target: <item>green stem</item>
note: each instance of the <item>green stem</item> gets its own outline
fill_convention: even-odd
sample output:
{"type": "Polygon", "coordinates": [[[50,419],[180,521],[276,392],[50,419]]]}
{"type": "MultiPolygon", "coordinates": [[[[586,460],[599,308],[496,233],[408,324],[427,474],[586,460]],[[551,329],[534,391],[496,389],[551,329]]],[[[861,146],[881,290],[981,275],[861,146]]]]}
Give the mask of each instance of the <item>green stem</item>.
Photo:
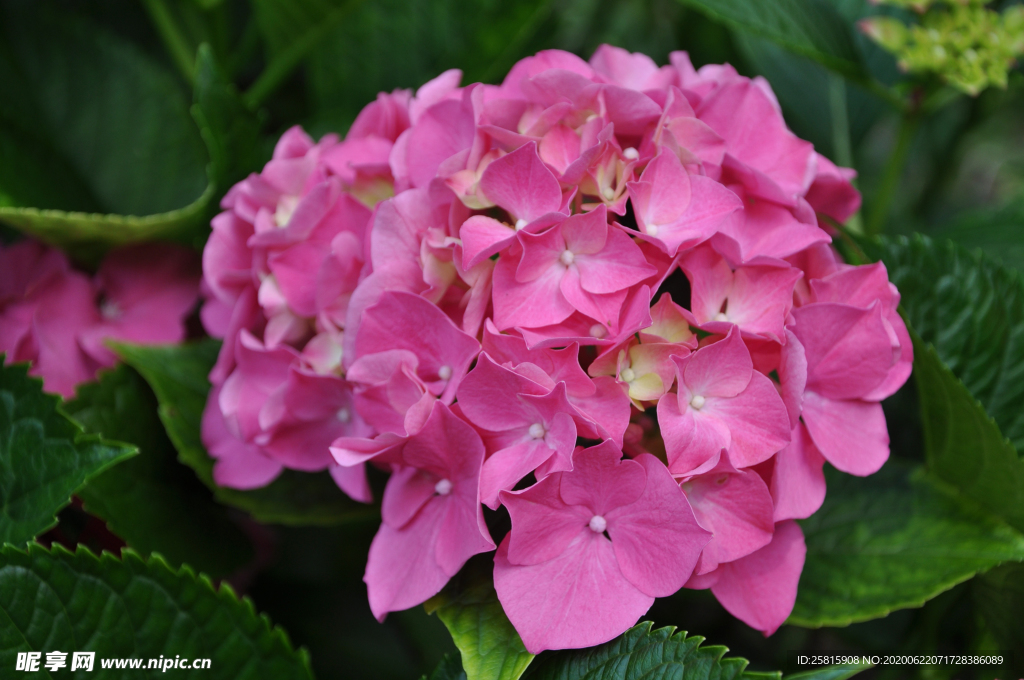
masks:
{"type": "Polygon", "coordinates": [[[195,50],[182,33],[164,0],[144,0],[145,6],[156,28],[176,65],[184,78],[190,85],[194,83],[194,62],[195,50]]]}
{"type": "MultiPolygon", "coordinates": [[[[846,81],[841,75],[834,73],[829,73],[829,101],[834,161],[841,167],[853,167],[853,162],[847,104],[846,81]]],[[[863,226],[859,212],[848,218],[846,226],[855,233],[863,235],[863,226]]],[[[857,179],[853,179],[854,187],[857,179]]]]}
{"type": "Polygon", "coordinates": [[[903,114],[900,119],[895,147],[887,161],[880,184],[872,205],[866,227],[867,236],[874,236],[880,234],[883,228],[902,176],[912,142],[919,124],[919,117],[914,114],[903,114]]]}
{"type": "Polygon", "coordinates": [[[278,87],[283,83],[311,49],[360,4],[362,0],[348,0],[344,7],[334,10],[318,25],[273,58],[250,88],[243,94],[243,101],[249,110],[254,110],[278,87]]]}

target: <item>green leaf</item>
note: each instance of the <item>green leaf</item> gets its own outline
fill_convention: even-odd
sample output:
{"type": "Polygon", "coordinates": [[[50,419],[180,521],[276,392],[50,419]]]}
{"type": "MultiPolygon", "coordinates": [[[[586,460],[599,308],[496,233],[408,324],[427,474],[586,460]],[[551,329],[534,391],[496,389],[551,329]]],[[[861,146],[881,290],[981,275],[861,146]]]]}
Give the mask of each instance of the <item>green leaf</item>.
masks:
{"type": "Polygon", "coordinates": [[[472,561],[452,579],[442,592],[427,602],[426,607],[429,613],[436,613],[448,629],[461,654],[461,662],[468,680],[518,680],[534,658],[525,648],[518,634],[505,614],[498,599],[493,585],[491,559],[472,561]]]}
{"type": "Polygon", "coordinates": [[[996,208],[986,208],[963,215],[941,229],[941,236],[949,238],[968,249],[979,249],[988,257],[1020,272],[1024,270],[1024,196],[1006,205],[996,208]]]}
{"type": "MultiPolygon", "coordinates": [[[[458,657],[446,655],[430,675],[429,680],[468,680],[465,672],[462,667],[458,657]]],[[[423,676],[422,680],[428,680],[428,676],[423,676]]]]}
{"type": "Polygon", "coordinates": [[[91,477],[111,466],[136,454],[137,450],[130,445],[106,441],[95,435],[85,435],[81,427],[58,411],[60,397],[43,393],[41,380],[28,377],[26,365],[4,366],[0,357],[0,543],[24,544],[56,524],[55,513],[69,502],[71,495],[91,477]]]}
{"type": "Polygon", "coordinates": [[[216,359],[220,342],[208,340],[172,346],[146,346],[118,345],[114,348],[121,358],[144,377],[157,397],[160,417],[178,453],[179,460],[193,469],[204,483],[215,491],[215,497],[221,502],[244,510],[263,523],[326,525],[352,521],[372,520],[378,516],[377,509],[351,500],[340,491],[328,473],[309,473],[286,470],[271,484],[260,489],[243,491],[215,486],[212,475],[213,461],[203,447],[200,432],[202,414],[210,387],[207,376],[216,359]]]}
{"type": "Polygon", "coordinates": [[[880,617],[894,610],[919,606],[934,596],[1004,561],[1024,559],[1024,536],[985,512],[968,507],[954,491],[926,476],[921,469],[911,472],[900,460],[892,459],[878,473],[863,479],[828,470],[828,492],[822,508],[810,518],[801,522],[807,545],[807,554],[795,605],[788,622],[805,627],[839,626],[880,617]]]}
{"type": "MultiPolygon", "coordinates": [[[[685,678],[689,680],[728,680],[755,677],[762,678],[767,674],[745,674],[747,660],[735,657],[723,658],[728,649],[722,646],[700,646],[705,639],[699,636],[689,636],[684,632],[675,633],[675,628],[669,627],[652,630],[652,622],[642,622],[611,642],[585,649],[546,652],[538,657],[524,677],[528,680],[651,680],[657,678],[685,678]]],[[[781,674],[775,673],[771,677],[779,678],[781,674]]]]}
{"type": "Polygon", "coordinates": [[[865,79],[864,71],[848,24],[830,3],[820,0],[774,0],[770,2],[750,2],[746,0],[679,0],[683,4],[733,28],[764,37],[789,50],[819,62],[827,67],[851,78],[865,79]]]}
{"type": "Polygon", "coordinates": [[[226,576],[250,560],[253,554],[249,540],[228,516],[226,508],[214,502],[212,493],[188,469],[177,462],[174,449],[158,417],[156,399],[143,379],[126,365],[102,374],[99,382],[83,385],[74,400],[65,405],[64,410],[92,433],[135,444],[140,454],[93,477],[78,493],[87,511],[105,520],[113,532],[125,540],[130,547],[144,554],[157,551],[173,565],[187,564],[216,578],[226,576]]]}
{"type": "Polygon", "coordinates": [[[0,221],[45,240],[66,246],[117,244],[159,238],[183,237],[202,223],[213,194],[205,173],[207,152],[189,113],[184,92],[168,72],[124,39],[67,10],[43,2],[6,4],[0,16],[0,135],[0,145],[14,154],[3,161],[8,169],[0,173],[0,221]],[[28,169],[24,177],[12,181],[11,167],[28,169]]]}
{"type": "MultiPolygon", "coordinates": [[[[542,30],[545,35],[554,30],[553,22],[568,23],[568,17],[555,16],[551,0],[440,0],[408,2],[404,0],[380,0],[364,3],[311,53],[306,69],[313,106],[320,119],[315,127],[344,129],[364,106],[375,98],[378,92],[417,87],[448,69],[456,68],[464,70],[463,83],[500,81],[527,47],[533,47],[533,37],[542,30]]],[[[565,10],[574,19],[582,19],[584,8],[565,10]]],[[[596,24],[587,26],[588,31],[596,29],[596,24]]],[[[617,11],[627,4],[619,3],[617,11]]]]}
{"type": "Polygon", "coordinates": [[[1005,667],[1013,677],[1024,677],[1024,621],[1020,614],[1024,609],[1024,564],[1006,564],[995,568],[978,577],[973,583],[976,605],[988,629],[1006,655],[1005,667]]]}
{"type": "Polygon", "coordinates": [[[229,82],[215,58],[212,48],[205,43],[200,46],[196,56],[194,102],[191,111],[209,151],[211,159],[211,175],[219,191],[223,191],[263,165],[270,158],[260,134],[260,124],[256,117],[246,108],[233,84],[229,82]]]}
{"type": "Polygon", "coordinates": [[[784,676],[784,680],[846,680],[873,666],[870,664],[848,664],[825,667],[813,670],[784,676]]]}
{"type": "Polygon", "coordinates": [[[362,0],[252,0],[253,8],[257,23],[267,45],[269,53],[268,63],[264,71],[244,96],[251,107],[257,105],[285,79],[311,50],[320,43],[362,0]]]}
{"type": "MultiPolygon", "coordinates": [[[[210,669],[176,673],[183,677],[233,680],[274,678],[283,680],[312,678],[307,653],[293,649],[284,631],[271,625],[266,616],[258,616],[250,600],[239,600],[225,583],[216,591],[206,577],[198,577],[186,566],[175,572],[157,555],[147,560],[128,550],[121,561],[107,552],[98,558],[82,546],[73,554],[58,545],[51,552],[34,543],[25,552],[6,545],[0,554],[0,667],[13,669],[18,651],[64,652],[83,651],[95,651],[94,670],[87,676],[100,679],[128,677],[127,673],[102,669],[102,659],[131,657],[144,660],[163,658],[211,659],[210,669]]],[[[157,672],[150,671],[145,677],[158,677],[157,672]]],[[[130,677],[144,677],[137,672],[130,677]]]]}
{"type": "Polygon", "coordinates": [[[982,406],[942,362],[932,346],[915,342],[915,374],[919,395],[926,455],[929,468],[936,476],[957,489],[964,496],[1020,531],[1024,531],[1024,463],[982,406]]]}
{"type": "Polygon", "coordinates": [[[1024,289],[1019,274],[949,241],[937,242],[920,235],[909,238],[883,239],[865,244],[867,254],[885,263],[891,280],[899,288],[902,306],[909,324],[924,341],[933,345],[939,357],[996,422],[1002,432],[1019,451],[1024,449],[1024,331],[1024,289]]]}

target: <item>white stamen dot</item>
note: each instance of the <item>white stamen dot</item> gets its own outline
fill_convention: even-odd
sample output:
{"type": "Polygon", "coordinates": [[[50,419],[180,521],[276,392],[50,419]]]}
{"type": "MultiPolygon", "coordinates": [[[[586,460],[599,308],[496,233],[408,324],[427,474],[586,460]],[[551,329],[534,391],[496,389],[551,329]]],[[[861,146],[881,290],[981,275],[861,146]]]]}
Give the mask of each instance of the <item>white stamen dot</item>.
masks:
{"type": "Polygon", "coordinates": [[[574,263],[574,253],[570,250],[567,249],[562,252],[559,258],[559,260],[563,265],[568,266],[574,263]]]}
{"type": "Polygon", "coordinates": [[[607,528],[607,523],[606,519],[599,515],[594,515],[589,522],[589,528],[596,533],[603,533],[607,528]]]}
{"type": "Polygon", "coordinates": [[[607,329],[603,325],[599,324],[593,324],[589,330],[590,336],[599,339],[604,338],[607,334],[607,329]]]}
{"type": "Polygon", "coordinates": [[[529,427],[529,435],[534,439],[542,439],[546,434],[546,430],[543,424],[538,422],[533,424],[529,427]]]}
{"type": "Polygon", "coordinates": [[[122,315],[119,306],[114,302],[106,299],[100,306],[100,313],[103,318],[107,320],[113,320],[118,318],[122,315]]]}
{"type": "Polygon", "coordinates": [[[453,486],[452,482],[447,479],[442,479],[436,483],[435,488],[435,492],[439,495],[444,496],[449,494],[452,490],[453,486]]]}
{"type": "Polygon", "coordinates": [[[621,380],[625,382],[632,382],[636,378],[635,373],[630,367],[628,367],[621,370],[620,375],[621,380]]]}
{"type": "Polygon", "coordinates": [[[438,370],[438,375],[441,380],[449,380],[451,377],[453,372],[451,367],[446,365],[442,365],[438,370]]]}
{"type": "Polygon", "coordinates": [[[653,236],[657,236],[659,229],[658,225],[650,224],[645,227],[645,231],[648,235],[653,236]]]}
{"type": "Polygon", "coordinates": [[[615,190],[610,185],[602,190],[602,194],[605,199],[610,201],[614,199],[616,194],[615,190]]]}
{"type": "Polygon", "coordinates": [[[715,321],[724,322],[728,321],[728,317],[725,313],[719,312],[714,318],[715,321]]]}
{"type": "Polygon", "coordinates": [[[527,221],[524,219],[519,219],[515,224],[515,230],[518,231],[522,230],[527,224],[527,221]]]}
{"type": "Polygon", "coordinates": [[[348,423],[351,419],[351,412],[346,408],[341,408],[336,412],[336,416],[337,420],[343,423],[348,423]]]}
{"type": "Polygon", "coordinates": [[[696,410],[699,410],[705,405],[706,401],[705,397],[698,395],[694,395],[690,401],[690,406],[696,410]]]}
{"type": "Polygon", "coordinates": [[[635,160],[639,158],[639,153],[637,149],[633,147],[629,147],[623,150],[623,155],[625,159],[631,160],[635,160]]]}

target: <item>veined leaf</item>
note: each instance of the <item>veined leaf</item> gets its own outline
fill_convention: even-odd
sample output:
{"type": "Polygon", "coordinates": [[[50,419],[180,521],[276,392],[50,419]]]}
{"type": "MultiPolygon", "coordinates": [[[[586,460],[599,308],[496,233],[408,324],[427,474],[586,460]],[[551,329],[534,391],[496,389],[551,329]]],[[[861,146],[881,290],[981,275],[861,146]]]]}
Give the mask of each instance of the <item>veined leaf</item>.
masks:
{"type": "Polygon", "coordinates": [[[461,662],[468,680],[518,680],[534,658],[525,648],[518,634],[505,614],[495,592],[490,559],[479,559],[471,562],[453,578],[443,591],[425,604],[428,613],[436,613],[448,629],[461,654],[461,662]]]}
{"type": "Polygon", "coordinates": [[[212,492],[187,468],[181,465],[158,417],[156,399],[143,379],[129,367],[122,365],[101,375],[99,382],[86,384],[80,388],[74,400],[65,404],[64,409],[90,432],[137,445],[140,455],[95,475],[78,493],[87,511],[102,518],[130,547],[143,554],[158,552],[173,565],[187,564],[215,578],[226,576],[252,558],[252,549],[248,539],[228,516],[228,509],[214,501],[212,492]]]}
{"type": "Polygon", "coordinates": [[[867,254],[885,263],[891,280],[898,287],[907,321],[925,342],[932,344],[941,360],[981,404],[1018,451],[1024,449],[1024,342],[1024,287],[1019,274],[949,241],[937,242],[920,235],[909,238],[882,239],[864,244],[867,254]]]}
{"type": "Polygon", "coordinates": [[[894,610],[919,606],[936,595],[1004,561],[1024,559],[1024,537],[1005,523],[977,509],[967,508],[957,493],[939,482],[932,481],[921,469],[913,471],[894,458],[873,476],[859,478],[828,470],[828,493],[821,509],[801,524],[807,542],[807,555],[790,623],[807,627],[840,626],[883,616],[894,610]]]}
{"type": "Polygon", "coordinates": [[[187,566],[175,572],[159,556],[144,560],[129,549],[120,560],[106,552],[100,558],[81,546],[74,554],[57,545],[51,552],[34,543],[25,552],[6,545],[0,552],[0,667],[14,669],[17,652],[64,652],[83,651],[95,652],[94,668],[87,677],[106,678],[128,677],[123,670],[103,670],[101,660],[128,657],[143,660],[144,668],[149,659],[211,659],[209,669],[174,670],[180,677],[234,680],[313,679],[305,650],[295,651],[284,632],[256,613],[250,600],[239,600],[225,583],[215,590],[205,576],[196,577],[187,566]]]}
{"type": "Polygon", "coordinates": [[[980,576],[972,583],[977,609],[981,614],[989,630],[1007,656],[1004,666],[1008,677],[1024,677],[1024,621],[1020,615],[1024,608],[1024,563],[1001,565],[980,576]]]}
{"type": "Polygon", "coordinates": [[[65,9],[59,11],[49,3],[16,3],[4,6],[0,34],[0,138],[20,140],[4,146],[17,154],[4,162],[10,167],[26,166],[33,177],[31,186],[11,181],[9,171],[0,174],[2,201],[0,221],[57,245],[98,247],[159,238],[185,238],[203,223],[213,192],[206,175],[207,152],[189,113],[186,97],[171,75],[128,42],[65,9]],[[59,170],[51,178],[45,175],[47,169],[59,170]],[[63,178],[71,178],[66,193],[63,178]]]}
{"type": "Polygon", "coordinates": [[[42,380],[27,376],[27,365],[4,366],[0,354],[0,543],[24,544],[56,524],[55,513],[69,502],[71,495],[91,477],[111,466],[136,454],[137,450],[130,445],[104,440],[98,436],[84,434],[82,428],[57,410],[61,398],[42,392],[42,380]]]}
{"type": "Polygon", "coordinates": [[[679,0],[684,4],[736,29],[764,37],[789,50],[807,57],[849,77],[864,79],[864,72],[848,24],[833,6],[823,0],[773,0],[769,2],[750,2],[746,0],[679,0]]]}
{"type": "Polygon", "coordinates": [[[917,342],[915,346],[915,377],[918,386],[928,467],[938,477],[957,489],[965,497],[1020,531],[1024,531],[1024,463],[982,406],[942,362],[933,348],[917,342]]]}
{"type": "Polygon", "coordinates": [[[376,508],[352,501],[339,490],[328,473],[309,473],[286,470],[271,484],[260,489],[243,491],[216,486],[212,478],[213,461],[203,447],[200,432],[202,414],[210,387],[207,376],[215,361],[220,342],[208,340],[200,342],[169,346],[149,346],[117,345],[115,349],[121,358],[143,376],[155,393],[159,403],[159,414],[170,438],[178,451],[179,460],[192,468],[203,482],[213,489],[217,500],[244,510],[261,522],[285,524],[314,524],[325,525],[351,521],[371,520],[379,514],[376,508]]]}

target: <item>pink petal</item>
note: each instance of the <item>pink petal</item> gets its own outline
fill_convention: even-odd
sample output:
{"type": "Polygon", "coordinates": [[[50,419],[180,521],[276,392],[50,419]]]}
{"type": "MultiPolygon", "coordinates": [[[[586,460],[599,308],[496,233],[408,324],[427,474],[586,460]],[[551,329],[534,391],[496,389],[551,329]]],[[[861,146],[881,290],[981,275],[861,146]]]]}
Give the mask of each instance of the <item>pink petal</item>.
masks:
{"type": "Polygon", "coordinates": [[[831,464],[841,471],[860,476],[871,475],[883,466],[889,455],[889,440],[884,413],[880,404],[855,400],[831,400],[808,390],[804,397],[803,420],[817,449],[831,464]]]}
{"type": "Polygon", "coordinates": [[[770,487],[775,506],[774,520],[778,522],[790,519],[803,519],[809,517],[819,509],[825,497],[826,489],[823,467],[825,460],[815,446],[806,428],[802,423],[798,423],[791,435],[791,443],[776,454],[770,487]]]}
{"type": "Polygon", "coordinates": [[[803,568],[806,550],[803,534],[796,522],[788,521],[777,524],[772,542],[754,553],[719,567],[721,573],[716,583],[710,589],[727,611],[767,636],[775,632],[791,613],[796,598],[798,581],[803,568]]]}
{"type": "Polygon", "coordinates": [[[635,502],[643,493],[646,483],[646,471],[641,464],[629,459],[623,460],[621,448],[607,440],[599,445],[576,451],[572,459],[574,469],[570,472],[560,473],[560,495],[565,504],[584,506],[596,515],[603,515],[615,508],[635,502]]]}
{"type": "Polygon", "coordinates": [[[605,642],[617,636],[634,624],[650,607],[654,600],[634,587],[620,572],[612,546],[608,540],[588,529],[577,537],[562,554],[548,561],[528,566],[515,566],[507,560],[509,538],[502,542],[495,556],[494,583],[502,607],[522,639],[527,650],[535,654],[547,649],[587,648],[605,642]]]}
{"type": "Polygon", "coordinates": [[[730,562],[760,549],[771,541],[774,528],[772,498],[767,487],[758,474],[752,470],[736,471],[727,461],[722,461],[713,470],[687,480],[682,486],[700,525],[712,532],[713,536],[701,555],[700,572],[705,573],[713,570],[721,563],[730,562]]]}
{"type": "Polygon", "coordinates": [[[645,467],[647,483],[642,495],[634,503],[612,509],[605,514],[614,552],[622,574],[643,593],[655,597],[665,597],[673,594],[684,585],[692,573],[698,557],[710,538],[710,534],[699,526],[689,503],[663,463],[650,454],[642,454],[634,460],[645,467]]]}
{"type": "Polygon", "coordinates": [[[673,358],[679,368],[680,381],[692,394],[707,397],[731,398],[741,393],[749,384],[753,370],[753,364],[749,352],[743,342],[739,331],[733,327],[724,339],[702,347],[689,356],[681,358],[677,357],[673,358]]]}
{"type": "Polygon", "coordinates": [[[561,189],[557,179],[539,157],[536,142],[529,142],[515,151],[492,162],[484,172],[480,180],[480,189],[489,200],[507,210],[515,220],[522,219],[529,223],[546,213],[559,211],[562,199],[561,189]]]}
{"type": "Polygon", "coordinates": [[[709,399],[703,410],[708,416],[717,418],[728,427],[731,439],[728,449],[729,460],[738,468],[743,468],[762,462],[781,449],[789,442],[790,430],[789,418],[784,404],[771,380],[759,373],[752,372],[750,382],[744,391],[732,399],[709,399]]]}

